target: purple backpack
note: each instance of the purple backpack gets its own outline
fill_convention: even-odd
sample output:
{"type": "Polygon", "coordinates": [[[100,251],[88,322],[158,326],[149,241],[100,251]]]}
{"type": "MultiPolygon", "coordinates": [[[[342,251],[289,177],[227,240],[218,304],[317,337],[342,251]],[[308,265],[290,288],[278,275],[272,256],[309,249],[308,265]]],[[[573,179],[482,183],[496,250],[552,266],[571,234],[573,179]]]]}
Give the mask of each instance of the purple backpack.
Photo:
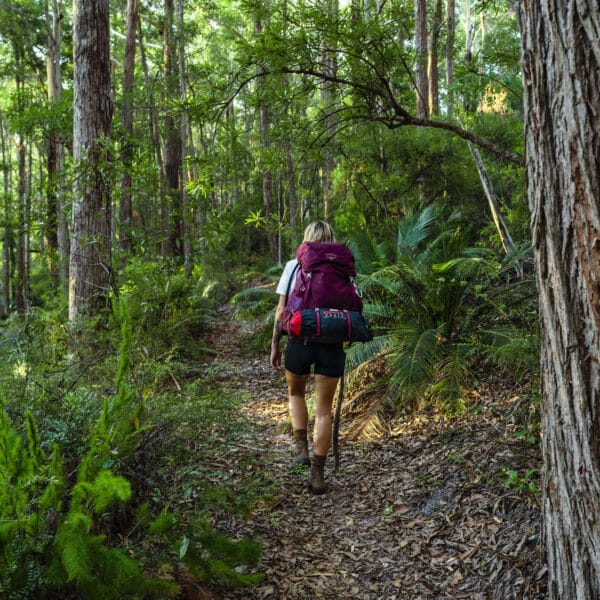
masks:
{"type": "Polygon", "coordinates": [[[286,296],[286,306],[282,321],[282,332],[289,334],[288,325],[291,315],[296,311],[308,308],[318,308],[337,309],[362,312],[363,304],[361,296],[354,282],[356,273],[354,257],[348,247],[341,243],[333,242],[303,242],[298,248],[296,254],[299,264],[290,279],[286,296]]]}

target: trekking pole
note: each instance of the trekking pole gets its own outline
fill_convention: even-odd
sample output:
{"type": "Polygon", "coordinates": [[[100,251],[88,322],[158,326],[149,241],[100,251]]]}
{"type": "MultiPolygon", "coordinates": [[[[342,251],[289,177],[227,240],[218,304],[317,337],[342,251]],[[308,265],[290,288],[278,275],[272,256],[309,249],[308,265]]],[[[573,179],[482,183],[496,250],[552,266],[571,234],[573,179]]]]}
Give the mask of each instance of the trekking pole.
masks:
{"type": "Polygon", "coordinates": [[[339,384],[339,390],[336,405],[333,425],[332,446],[334,461],[334,471],[337,471],[339,464],[339,433],[341,410],[344,392],[344,375],[342,374],[339,384]]]}

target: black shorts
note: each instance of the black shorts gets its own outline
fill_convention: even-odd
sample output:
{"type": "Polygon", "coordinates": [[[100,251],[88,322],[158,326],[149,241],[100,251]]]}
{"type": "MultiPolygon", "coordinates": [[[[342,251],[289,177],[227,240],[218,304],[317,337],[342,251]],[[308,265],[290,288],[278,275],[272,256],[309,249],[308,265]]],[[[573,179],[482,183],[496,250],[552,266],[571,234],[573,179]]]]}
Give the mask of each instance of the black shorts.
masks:
{"type": "Polygon", "coordinates": [[[296,375],[305,375],[310,373],[311,367],[314,363],[314,373],[325,376],[332,377],[340,377],[344,374],[345,353],[343,348],[343,344],[326,344],[314,343],[300,339],[296,339],[288,342],[285,354],[285,369],[296,375]]]}

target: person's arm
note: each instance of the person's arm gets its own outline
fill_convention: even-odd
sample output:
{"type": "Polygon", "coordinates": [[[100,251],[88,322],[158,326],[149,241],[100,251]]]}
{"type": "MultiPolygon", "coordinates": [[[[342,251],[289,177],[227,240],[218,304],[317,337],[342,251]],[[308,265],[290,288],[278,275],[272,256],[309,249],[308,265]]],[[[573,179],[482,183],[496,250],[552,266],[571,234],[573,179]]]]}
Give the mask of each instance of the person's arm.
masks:
{"type": "Polygon", "coordinates": [[[280,332],[280,325],[283,315],[286,301],[285,296],[280,295],[278,304],[275,311],[275,317],[272,337],[270,363],[273,368],[279,370],[281,367],[281,358],[282,354],[280,346],[281,333],[280,332]]]}

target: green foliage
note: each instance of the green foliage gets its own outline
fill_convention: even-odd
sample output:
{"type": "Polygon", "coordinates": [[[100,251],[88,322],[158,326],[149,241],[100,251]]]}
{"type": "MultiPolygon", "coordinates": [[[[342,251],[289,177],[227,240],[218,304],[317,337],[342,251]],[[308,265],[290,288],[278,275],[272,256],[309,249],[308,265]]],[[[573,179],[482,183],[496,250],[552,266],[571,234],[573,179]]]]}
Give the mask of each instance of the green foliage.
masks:
{"type": "Polygon", "coordinates": [[[148,531],[161,544],[166,546],[163,560],[178,564],[195,576],[206,582],[213,582],[230,587],[248,586],[260,582],[264,576],[260,573],[248,573],[244,571],[256,564],[262,555],[262,547],[258,543],[251,540],[232,540],[215,530],[205,517],[195,517],[191,523],[185,523],[170,511],[163,510],[159,516],[148,525],[148,531]]]}
{"type": "Polygon", "coordinates": [[[136,560],[129,557],[120,549],[109,545],[105,534],[98,532],[108,512],[131,498],[131,487],[128,481],[113,471],[113,467],[135,448],[134,436],[138,429],[139,411],[125,382],[125,376],[129,369],[128,360],[130,338],[126,306],[122,303],[119,317],[123,321],[120,363],[116,381],[117,392],[112,399],[106,400],[90,439],[89,450],[79,465],[75,482],[66,480],[61,452],[55,443],[50,460],[44,453],[36,423],[30,411],[25,414],[23,433],[19,432],[12,423],[5,405],[0,415],[0,447],[2,454],[0,469],[0,587],[5,597],[45,597],[61,591],[87,598],[162,598],[173,595],[177,588],[170,583],[145,577],[136,560]]]}
{"type": "Polygon", "coordinates": [[[535,468],[529,468],[521,475],[516,471],[511,469],[507,469],[502,472],[505,478],[504,487],[512,490],[517,493],[527,492],[537,494],[539,490],[534,480],[533,479],[539,471],[535,468]]]}
{"type": "MultiPolygon", "coordinates": [[[[519,346],[514,337],[531,337],[530,323],[526,326],[527,317],[521,314],[523,297],[532,292],[532,281],[511,281],[510,265],[505,265],[488,250],[466,246],[467,236],[456,213],[441,221],[441,208],[431,205],[423,210],[408,214],[399,224],[395,241],[376,242],[371,233],[356,235],[352,244],[362,276],[359,281],[369,298],[383,307],[374,321],[377,328],[389,331],[389,337],[381,337],[350,356],[351,364],[357,364],[357,360],[385,356],[389,381],[389,397],[397,407],[411,406],[423,399],[431,400],[451,413],[462,409],[465,388],[478,358],[485,355],[505,358],[503,366],[509,367],[509,357],[516,356],[513,349],[519,346]]],[[[531,366],[537,354],[531,343],[531,355],[525,356],[521,345],[519,359],[524,369],[531,366]]]]}
{"type": "MultiPolygon", "coordinates": [[[[25,412],[22,432],[15,429],[6,406],[0,413],[0,589],[3,597],[54,597],[57,593],[89,599],[132,598],[168,598],[177,593],[177,586],[171,582],[153,578],[143,572],[148,560],[133,543],[126,549],[113,545],[109,523],[132,499],[132,484],[122,475],[140,451],[140,444],[148,428],[142,425],[142,405],[130,382],[132,363],[132,323],[128,302],[123,298],[115,309],[114,318],[121,325],[119,351],[114,380],[114,394],[103,401],[100,395],[78,388],[68,394],[65,407],[83,400],[82,412],[96,406],[95,419],[77,420],[89,436],[83,445],[84,434],[79,434],[79,444],[87,450],[71,453],[70,462],[77,461],[75,478],[67,478],[65,461],[58,442],[64,439],[68,449],[72,430],[68,427],[53,432],[44,419],[49,438],[44,441],[32,413],[25,412]],[[45,450],[51,443],[52,455],[48,456],[45,450]]],[[[196,577],[225,585],[252,585],[263,576],[246,570],[256,563],[261,553],[260,547],[250,540],[232,541],[211,527],[208,516],[210,505],[207,488],[203,513],[190,521],[164,509],[154,518],[149,504],[142,504],[136,514],[138,531],[151,537],[159,549],[155,560],[176,563],[196,577]]],[[[206,381],[201,394],[199,384],[186,385],[184,402],[157,407],[164,418],[160,424],[173,427],[174,441],[183,446],[170,448],[167,458],[161,451],[162,469],[172,469],[187,451],[186,441],[204,430],[224,444],[231,436],[244,434],[239,410],[240,399],[230,394],[224,398],[216,389],[206,394],[206,381]]],[[[217,510],[244,510],[252,493],[257,497],[266,492],[263,483],[254,491],[250,482],[247,493],[235,494],[227,490],[227,500],[214,505],[217,510]]],[[[203,451],[208,461],[218,446],[206,444],[203,451]]],[[[189,463],[197,464],[199,454],[194,451],[189,463]]],[[[213,372],[217,376],[225,368],[224,364],[213,372]]],[[[183,493],[187,482],[183,481],[179,492],[183,493]]]]}
{"type": "Polygon", "coordinates": [[[202,356],[205,349],[199,338],[207,328],[207,321],[213,308],[207,293],[212,285],[202,277],[198,267],[191,279],[187,277],[183,268],[179,267],[166,268],[140,260],[131,260],[127,265],[120,291],[127,299],[131,314],[132,332],[137,347],[144,347],[153,354],[159,355],[167,351],[176,356],[198,358],[202,356]]]}
{"type": "Polygon", "coordinates": [[[179,548],[179,558],[191,571],[205,580],[218,582],[231,587],[254,585],[262,580],[264,576],[259,573],[245,573],[236,568],[257,563],[262,553],[262,548],[258,543],[250,540],[243,540],[233,541],[215,530],[205,519],[198,519],[191,526],[186,534],[180,539],[179,548]]]}
{"type": "Polygon", "coordinates": [[[279,296],[275,293],[276,283],[281,275],[282,269],[281,265],[270,266],[260,277],[263,284],[248,287],[237,293],[232,297],[231,302],[235,309],[235,317],[247,320],[251,320],[255,323],[247,338],[246,348],[253,351],[262,350],[269,347],[273,330],[275,309],[279,296]]]}

